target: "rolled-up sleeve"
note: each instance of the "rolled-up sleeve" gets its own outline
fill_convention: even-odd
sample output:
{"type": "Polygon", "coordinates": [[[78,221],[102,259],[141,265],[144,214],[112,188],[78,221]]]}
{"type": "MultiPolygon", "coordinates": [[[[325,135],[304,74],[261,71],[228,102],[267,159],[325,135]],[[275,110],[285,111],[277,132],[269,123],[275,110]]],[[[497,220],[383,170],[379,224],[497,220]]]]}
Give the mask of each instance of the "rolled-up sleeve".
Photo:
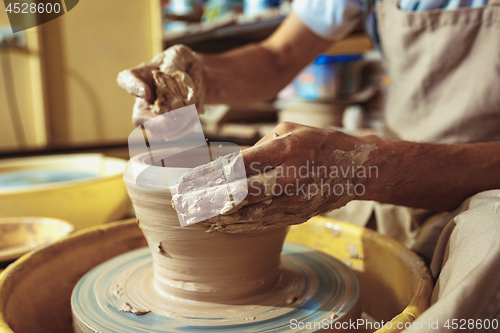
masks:
{"type": "Polygon", "coordinates": [[[292,9],[311,30],[318,35],[326,39],[333,40],[341,39],[347,35],[362,22],[363,18],[361,0],[294,0],[292,4],[292,9]]]}

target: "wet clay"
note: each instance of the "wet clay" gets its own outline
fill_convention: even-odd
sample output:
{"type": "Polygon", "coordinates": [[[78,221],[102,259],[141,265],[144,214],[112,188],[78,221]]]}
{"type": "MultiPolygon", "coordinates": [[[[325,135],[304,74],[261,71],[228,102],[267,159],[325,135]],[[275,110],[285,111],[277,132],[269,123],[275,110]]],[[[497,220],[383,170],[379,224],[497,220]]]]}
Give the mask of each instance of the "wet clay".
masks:
{"type": "MultiPolygon", "coordinates": [[[[168,190],[140,187],[135,183],[130,164],[143,164],[148,155],[139,155],[130,161],[124,177],[140,226],[148,242],[153,258],[155,291],[183,299],[218,302],[235,300],[264,293],[274,287],[280,278],[280,256],[287,230],[283,227],[263,232],[246,234],[230,235],[219,233],[210,234],[206,232],[208,227],[198,224],[181,228],[176,212],[171,204],[171,194],[168,190]]],[[[154,167],[160,176],[163,172],[170,172],[169,168],[154,167]]],[[[150,179],[162,179],[153,175],[150,179]]]]}
{"type": "MultiPolygon", "coordinates": [[[[191,299],[180,296],[176,296],[164,291],[158,286],[155,271],[142,267],[150,262],[140,261],[132,263],[111,285],[110,290],[104,291],[100,297],[104,298],[106,294],[112,294],[118,297],[120,301],[120,311],[132,313],[141,316],[151,312],[172,318],[222,318],[227,317],[229,322],[236,317],[242,320],[252,320],[261,319],[255,314],[264,313],[271,307],[286,307],[299,299],[303,299],[318,291],[318,287],[313,277],[310,281],[311,285],[311,290],[304,291],[305,277],[301,270],[307,271],[309,276],[315,277],[310,267],[304,266],[293,257],[287,256],[283,259],[283,263],[279,279],[269,291],[253,293],[238,297],[224,297],[225,290],[218,290],[219,297],[215,300],[203,300],[197,299],[195,302],[191,299]],[[252,314],[251,319],[247,314],[252,314]]],[[[244,287],[245,279],[239,282],[233,281],[232,284],[240,288],[244,287]]],[[[275,308],[274,312],[288,312],[290,308],[284,308],[280,310],[275,308]]],[[[123,260],[127,260],[126,256],[123,260]]]]}
{"type": "Polygon", "coordinates": [[[130,159],[124,174],[124,179],[138,219],[138,223],[148,243],[148,249],[140,249],[120,255],[100,265],[85,275],[75,288],[72,298],[72,304],[75,332],[82,333],[105,331],[127,332],[144,331],[192,332],[210,328],[214,331],[241,332],[270,331],[288,329],[291,319],[320,321],[358,318],[360,311],[358,304],[360,292],[355,275],[338,261],[318,251],[288,243],[282,253],[287,227],[281,226],[248,233],[231,234],[218,232],[207,233],[208,226],[197,224],[181,227],[177,214],[171,204],[172,195],[165,183],[166,175],[179,176],[190,169],[152,166],[144,162],[151,158],[146,153],[130,159]],[[135,181],[139,174],[133,170],[147,170],[140,182],[135,181]]]}
{"type": "MultiPolygon", "coordinates": [[[[236,333],[271,332],[289,332],[291,321],[302,321],[321,322],[325,320],[343,321],[354,320],[360,316],[359,298],[360,290],[355,274],[339,261],[323,253],[298,245],[286,243],[281,256],[282,267],[280,279],[270,291],[235,300],[212,302],[191,300],[160,292],[156,286],[150,251],[147,247],[122,254],[97,266],[83,277],[76,285],[72,297],[72,303],[75,333],[116,332],[132,333],[137,332],[198,332],[202,331],[236,333]]],[[[318,331],[307,328],[296,330],[300,332],[309,332],[318,331]]]]}
{"type": "MultiPolygon", "coordinates": [[[[307,177],[319,188],[325,186],[326,190],[305,193],[300,199],[303,209],[295,213],[286,211],[287,207],[281,209],[269,209],[264,205],[257,205],[241,213],[241,209],[249,203],[245,199],[236,206],[231,202],[221,203],[224,208],[220,210],[219,214],[214,214],[202,205],[198,204],[197,198],[208,197],[220,202],[227,196],[227,192],[239,194],[251,184],[259,183],[265,195],[260,198],[259,202],[269,205],[273,202],[273,188],[276,183],[279,173],[277,167],[245,179],[225,180],[219,174],[222,169],[218,164],[209,163],[192,170],[182,177],[176,187],[177,193],[174,197],[173,204],[179,211],[181,206],[183,211],[189,210],[193,220],[201,221],[205,225],[209,227],[208,232],[219,232],[237,234],[282,227],[302,223],[314,216],[343,206],[356,197],[354,189],[355,183],[355,172],[342,172],[348,170],[356,170],[366,164],[370,157],[371,152],[378,148],[373,144],[360,144],[352,150],[346,151],[337,149],[331,153],[332,161],[336,161],[336,165],[330,168],[333,173],[336,167],[340,176],[321,179],[317,175],[311,172],[307,177]],[[334,186],[341,186],[343,193],[337,196],[333,193],[334,186]],[[219,184],[214,180],[218,178],[219,184]]],[[[291,132],[283,135],[274,135],[272,140],[282,140],[292,135],[291,132]]],[[[259,145],[248,149],[260,149],[259,145]]],[[[229,169],[228,174],[234,174],[229,169]]]]}

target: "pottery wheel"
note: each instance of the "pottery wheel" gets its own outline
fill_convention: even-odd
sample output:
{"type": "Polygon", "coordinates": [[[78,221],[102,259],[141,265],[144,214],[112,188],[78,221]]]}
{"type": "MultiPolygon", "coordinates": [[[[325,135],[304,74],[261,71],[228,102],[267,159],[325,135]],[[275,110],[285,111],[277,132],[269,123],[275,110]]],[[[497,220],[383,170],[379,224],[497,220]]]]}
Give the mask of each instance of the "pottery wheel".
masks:
{"type": "MultiPolygon", "coordinates": [[[[78,282],[73,291],[71,302],[75,332],[283,332],[291,330],[291,323],[303,322],[332,323],[359,315],[357,306],[360,295],[359,283],[354,273],[338,260],[321,252],[302,246],[286,242],[282,254],[282,277],[274,289],[265,294],[233,302],[217,303],[192,301],[160,293],[155,289],[152,259],[148,247],[123,254],[101,264],[89,272],[78,282]]],[[[313,332],[321,329],[294,329],[293,332],[313,332]]]]}

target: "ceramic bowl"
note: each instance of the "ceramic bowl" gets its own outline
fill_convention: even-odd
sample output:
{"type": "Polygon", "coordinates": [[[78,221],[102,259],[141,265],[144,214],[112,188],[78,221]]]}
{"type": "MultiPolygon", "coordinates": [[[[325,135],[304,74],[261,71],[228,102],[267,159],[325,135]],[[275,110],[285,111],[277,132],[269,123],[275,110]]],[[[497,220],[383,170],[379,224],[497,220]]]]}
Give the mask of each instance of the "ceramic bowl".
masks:
{"type": "Polygon", "coordinates": [[[127,217],[131,211],[130,203],[122,177],[127,162],[122,159],[107,157],[100,154],[76,154],[74,155],[64,155],[9,159],[0,161],[0,217],[31,216],[40,216],[56,218],[68,221],[74,225],[77,230],[83,228],[116,220],[127,217]]]}
{"type": "Polygon", "coordinates": [[[41,245],[44,245],[58,240],[68,235],[74,231],[74,227],[69,223],[62,220],[50,218],[28,217],[16,217],[12,218],[0,218],[0,262],[10,261],[18,258],[22,255],[41,245]]]}

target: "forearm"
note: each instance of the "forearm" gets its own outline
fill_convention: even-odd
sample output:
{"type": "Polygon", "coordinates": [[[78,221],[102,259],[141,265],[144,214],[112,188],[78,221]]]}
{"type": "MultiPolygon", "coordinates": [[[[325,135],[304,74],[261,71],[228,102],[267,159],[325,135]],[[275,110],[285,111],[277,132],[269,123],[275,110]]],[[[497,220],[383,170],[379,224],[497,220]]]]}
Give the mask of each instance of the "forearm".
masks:
{"type": "Polygon", "coordinates": [[[218,55],[203,55],[204,78],[206,93],[206,104],[222,103],[233,105],[241,105],[271,99],[287,84],[293,79],[295,73],[292,73],[291,68],[282,69],[275,63],[273,54],[260,44],[252,44],[239,49],[218,55]]]}
{"type": "Polygon", "coordinates": [[[214,55],[201,55],[204,71],[204,77],[206,93],[206,103],[224,103],[234,105],[240,105],[272,98],[287,84],[291,81],[296,74],[332,43],[317,36],[307,28],[295,14],[291,13],[273,35],[262,42],[245,46],[225,53],[214,55]]]}
{"type": "Polygon", "coordinates": [[[468,197],[476,193],[487,190],[500,188],[500,142],[471,143],[446,145],[384,140],[377,138],[368,138],[376,143],[379,148],[374,153],[369,165],[376,165],[378,169],[378,176],[368,180],[367,191],[365,199],[417,208],[423,208],[432,210],[449,211],[455,208],[468,197]]]}

